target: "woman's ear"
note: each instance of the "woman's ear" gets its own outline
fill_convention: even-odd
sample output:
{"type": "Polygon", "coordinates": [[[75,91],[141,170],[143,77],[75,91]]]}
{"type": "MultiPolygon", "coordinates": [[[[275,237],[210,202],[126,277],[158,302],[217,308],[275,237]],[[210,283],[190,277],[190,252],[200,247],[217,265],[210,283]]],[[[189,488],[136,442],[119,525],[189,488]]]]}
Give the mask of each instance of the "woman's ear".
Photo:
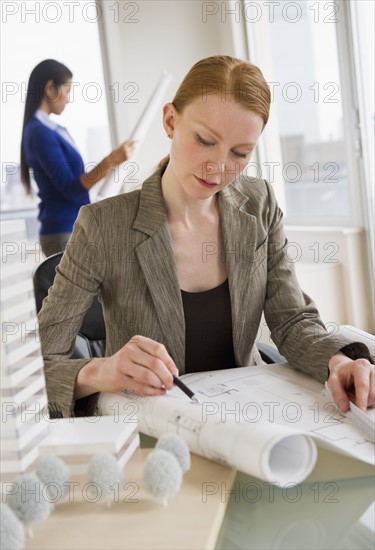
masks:
{"type": "Polygon", "coordinates": [[[176,118],[177,113],[173,103],[167,103],[163,108],[163,125],[165,130],[168,137],[171,138],[173,137],[174,130],[176,118]]]}
{"type": "Polygon", "coordinates": [[[44,97],[47,101],[50,100],[56,100],[56,86],[53,80],[49,80],[46,84],[44,90],[44,97]]]}

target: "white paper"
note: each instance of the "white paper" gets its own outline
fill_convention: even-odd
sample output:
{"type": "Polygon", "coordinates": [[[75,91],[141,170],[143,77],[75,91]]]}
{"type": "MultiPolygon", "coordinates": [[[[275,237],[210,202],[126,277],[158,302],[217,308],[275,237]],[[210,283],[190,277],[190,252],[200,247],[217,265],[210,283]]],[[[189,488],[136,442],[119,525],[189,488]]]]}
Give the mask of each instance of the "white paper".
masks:
{"type": "MultiPolygon", "coordinates": [[[[182,377],[202,401],[213,400],[229,409],[235,402],[239,404],[243,416],[250,416],[251,411],[257,411],[259,418],[257,422],[268,421],[279,426],[285,426],[311,436],[321,445],[370,464],[375,464],[375,447],[361,432],[344,413],[339,412],[334,402],[323,395],[324,386],[306,374],[291,369],[286,363],[282,365],[267,365],[201,373],[188,374],[182,377]]],[[[366,416],[374,421],[375,409],[367,409],[366,416]]]]}
{"type": "Polygon", "coordinates": [[[99,401],[103,414],[110,414],[115,402],[120,410],[127,407],[130,401],[138,406],[139,430],[145,434],[156,437],[167,431],[173,431],[182,435],[192,452],[234,467],[243,472],[273,483],[286,484],[300,483],[311,473],[317,458],[316,443],[374,465],[374,445],[365,439],[343,414],[322,395],[323,386],[307,375],[294,371],[286,365],[264,365],[259,367],[249,367],[189,374],[181,377],[200,399],[201,405],[195,404],[176,387],[164,397],[144,397],[128,394],[102,394],[99,401]]]}
{"type": "MultiPolygon", "coordinates": [[[[162,102],[165,93],[171,81],[172,76],[164,70],[142,113],[128,139],[128,141],[136,141],[133,155],[129,162],[133,162],[141,145],[147,134],[154,118],[162,102]]],[[[123,183],[118,175],[123,173],[125,162],[114,170],[110,170],[104,179],[103,183],[96,196],[97,200],[116,195],[118,194],[123,183]]]]}

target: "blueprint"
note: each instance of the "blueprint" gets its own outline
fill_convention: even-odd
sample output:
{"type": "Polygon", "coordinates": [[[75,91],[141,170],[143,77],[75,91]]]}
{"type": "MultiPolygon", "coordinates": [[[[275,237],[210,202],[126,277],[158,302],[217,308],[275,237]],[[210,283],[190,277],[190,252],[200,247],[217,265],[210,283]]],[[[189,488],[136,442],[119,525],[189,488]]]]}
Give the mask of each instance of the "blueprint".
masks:
{"type": "MultiPolygon", "coordinates": [[[[99,403],[104,414],[110,414],[115,401],[120,409],[130,402],[137,403],[140,431],[156,438],[166,431],[174,431],[184,438],[192,452],[234,467],[246,473],[274,483],[298,483],[307,477],[314,467],[317,456],[316,443],[374,465],[374,444],[322,393],[323,385],[306,375],[291,369],[287,364],[279,365],[265,365],[189,374],[181,376],[187,386],[194,391],[202,404],[193,403],[177,386],[164,397],[142,397],[127,393],[119,394],[102,394],[99,403]]],[[[374,419],[374,410],[368,410],[368,417],[374,419]]]]}

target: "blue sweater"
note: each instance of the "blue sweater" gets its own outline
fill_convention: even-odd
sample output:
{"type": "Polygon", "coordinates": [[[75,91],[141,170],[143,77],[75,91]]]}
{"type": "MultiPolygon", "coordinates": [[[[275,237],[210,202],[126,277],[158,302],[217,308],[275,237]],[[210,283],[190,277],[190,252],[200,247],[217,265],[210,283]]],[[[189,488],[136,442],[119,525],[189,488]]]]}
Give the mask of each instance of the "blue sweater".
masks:
{"type": "Polygon", "coordinates": [[[77,150],[55,131],[40,122],[37,118],[33,117],[25,126],[23,137],[23,145],[26,163],[33,171],[34,177],[38,187],[38,195],[40,199],[38,219],[41,223],[40,234],[48,234],[66,232],[71,232],[80,207],[90,202],[88,192],[82,185],[79,178],[84,172],[83,160],[77,150]]]}

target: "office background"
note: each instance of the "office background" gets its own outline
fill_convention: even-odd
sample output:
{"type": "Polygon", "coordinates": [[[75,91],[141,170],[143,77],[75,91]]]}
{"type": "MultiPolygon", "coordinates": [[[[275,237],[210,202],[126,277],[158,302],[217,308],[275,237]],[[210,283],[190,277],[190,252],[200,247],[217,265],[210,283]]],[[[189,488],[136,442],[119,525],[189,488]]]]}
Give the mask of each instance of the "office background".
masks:
{"type": "MultiPolygon", "coordinates": [[[[74,72],[71,102],[58,121],[70,130],[77,143],[88,169],[110,151],[111,147],[128,137],[163,70],[174,75],[164,101],[171,100],[184,73],[200,58],[215,54],[230,54],[247,59],[260,66],[271,87],[273,97],[270,121],[246,173],[267,178],[273,183],[280,203],[285,211],[290,261],[295,263],[302,287],[314,297],[329,328],[334,331],[338,324],[350,324],[374,333],[373,288],[374,231],[373,188],[373,124],[374,116],[373,3],[366,1],[252,1],[142,0],[135,2],[105,0],[52,2],[45,1],[2,1],[2,180],[2,218],[25,217],[28,222],[30,246],[36,242],[36,198],[25,197],[20,183],[19,148],[27,80],[32,69],[41,59],[54,58],[66,64],[74,72]]],[[[126,191],[139,184],[168,151],[169,143],[161,126],[160,117],[156,117],[136,159],[118,174],[126,191]]],[[[262,326],[258,337],[266,342],[269,338],[266,327],[262,326]]],[[[29,261],[38,261],[37,254],[29,254],[29,261]]]]}

